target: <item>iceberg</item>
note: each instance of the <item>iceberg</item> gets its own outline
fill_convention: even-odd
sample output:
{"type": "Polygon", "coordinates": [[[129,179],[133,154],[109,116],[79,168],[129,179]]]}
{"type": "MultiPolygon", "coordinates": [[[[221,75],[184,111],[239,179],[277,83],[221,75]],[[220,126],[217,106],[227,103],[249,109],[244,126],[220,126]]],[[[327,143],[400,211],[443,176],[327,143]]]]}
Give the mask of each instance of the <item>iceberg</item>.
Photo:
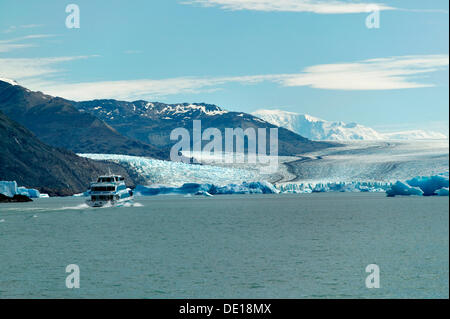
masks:
{"type": "Polygon", "coordinates": [[[48,194],[42,194],[36,189],[29,188],[23,187],[18,187],[16,181],[0,181],[0,194],[2,194],[9,197],[13,197],[15,195],[22,195],[26,196],[30,198],[45,198],[49,197],[48,194]]]}
{"type": "MultiPolygon", "coordinates": [[[[24,195],[31,198],[41,198],[41,195],[39,191],[35,189],[28,189],[24,187],[18,187],[17,189],[17,193],[21,195],[24,195]]],[[[43,195],[42,197],[44,197],[43,195]]]]}
{"type": "Polygon", "coordinates": [[[279,185],[278,188],[281,193],[312,193],[335,192],[384,192],[391,187],[391,183],[381,182],[328,182],[306,183],[287,183],[279,185]]]}
{"type": "Polygon", "coordinates": [[[430,176],[418,176],[408,180],[405,182],[397,181],[387,192],[387,196],[406,195],[431,196],[437,195],[442,196],[448,196],[449,180],[448,173],[438,175],[430,176]]]}
{"type": "Polygon", "coordinates": [[[442,188],[438,190],[437,189],[436,194],[439,196],[449,196],[449,188],[442,188]]]}
{"type": "Polygon", "coordinates": [[[209,193],[204,191],[200,191],[195,194],[196,195],[200,195],[208,197],[210,197],[214,196],[209,193]]]}
{"type": "Polygon", "coordinates": [[[249,182],[251,183],[244,182],[240,185],[236,184],[230,184],[220,187],[215,188],[210,191],[211,194],[278,194],[279,190],[270,183],[265,181],[260,182],[249,182]]]}
{"type": "Polygon", "coordinates": [[[189,195],[199,195],[208,196],[224,194],[276,194],[280,191],[268,182],[261,181],[263,182],[244,182],[241,184],[230,184],[223,186],[219,186],[212,184],[186,183],[179,187],[174,187],[162,185],[148,185],[150,186],[139,185],[135,188],[134,193],[137,196],[143,196],[166,195],[172,194],[189,195]]]}
{"type": "Polygon", "coordinates": [[[393,184],[391,188],[386,192],[388,197],[394,197],[397,195],[409,196],[412,195],[422,196],[424,194],[422,190],[416,187],[412,187],[400,181],[398,181],[394,184],[393,184]]]}
{"type": "Polygon", "coordinates": [[[13,197],[16,194],[18,194],[17,189],[17,185],[16,181],[0,181],[0,194],[2,194],[9,197],[13,197]]]}
{"type": "Polygon", "coordinates": [[[412,179],[406,181],[409,185],[420,188],[423,192],[423,196],[428,196],[437,195],[436,191],[445,188],[449,188],[449,177],[442,175],[438,175],[432,176],[427,177],[421,176],[415,177],[412,179]]]}

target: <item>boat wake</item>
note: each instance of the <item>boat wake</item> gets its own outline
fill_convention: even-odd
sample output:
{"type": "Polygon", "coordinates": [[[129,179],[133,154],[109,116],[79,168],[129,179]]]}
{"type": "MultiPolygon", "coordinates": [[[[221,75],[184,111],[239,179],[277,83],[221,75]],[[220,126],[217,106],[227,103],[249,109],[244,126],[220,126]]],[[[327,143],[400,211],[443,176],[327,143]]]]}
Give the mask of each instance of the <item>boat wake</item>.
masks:
{"type": "Polygon", "coordinates": [[[124,203],[121,205],[116,207],[141,207],[145,206],[140,203],[124,202],[126,203],[124,203]]]}
{"type": "Polygon", "coordinates": [[[65,206],[61,208],[52,209],[55,210],[77,210],[90,208],[89,205],[88,205],[84,203],[81,204],[80,204],[76,206],[65,206]]]}

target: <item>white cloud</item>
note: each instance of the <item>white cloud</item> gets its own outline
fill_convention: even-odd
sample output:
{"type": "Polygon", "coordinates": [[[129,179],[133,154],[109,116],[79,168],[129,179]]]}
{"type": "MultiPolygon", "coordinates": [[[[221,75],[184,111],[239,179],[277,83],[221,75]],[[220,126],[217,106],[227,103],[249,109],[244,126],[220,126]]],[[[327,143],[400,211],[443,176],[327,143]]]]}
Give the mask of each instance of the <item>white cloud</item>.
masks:
{"type": "Polygon", "coordinates": [[[32,47],[35,45],[29,44],[22,44],[6,43],[2,43],[0,40],[0,53],[2,53],[9,52],[14,50],[27,48],[32,47]]]}
{"type": "Polygon", "coordinates": [[[301,73],[285,77],[280,81],[283,86],[307,86],[320,89],[345,90],[386,90],[416,88],[434,86],[429,83],[418,82],[419,76],[446,68],[449,64],[449,55],[419,55],[417,56],[406,56],[374,59],[351,63],[328,64],[312,66],[307,68],[301,73]]]}
{"type": "Polygon", "coordinates": [[[0,40],[0,53],[2,53],[9,52],[14,50],[32,47],[36,46],[35,45],[28,43],[17,43],[29,40],[45,38],[51,37],[54,35],[46,34],[37,34],[33,35],[29,35],[21,37],[10,39],[4,40],[0,40]]]}
{"type": "MultiPolygon", "coordinates": [[[[48,77],[64,71],[56,66],[61,63],[75,60],[88,58],[89,56],[70,56],[68,57],[40,58],[0,58],[0,76],[6,78],[22,81],[24,85],[31,83],[32,80],[34,84],[38,80],[44,81],[48,77]]],[[[51,81],[46,83],[52,83],[51,81]]]]}
{"type": "Polygon", "coordinates": [[[192,94],[217,90],[220,85],[230,83],[253,84],[267,80],[282,79],[277,75],[269,75],[267,76],[220,77],[183,77],[163,79],[148,79],[113,81],[89,82],[66,84],[59,84],[55,83],[49,86],[49,83],[43,83],[39,85],[39,89],[49,94],[76,100],[84,100],[105,98],[126,99],[124,100],[158,98],[170,95],[179,94],[192,94]]]}
{"type": "Polygon", "coordinates": [[[385,10],[394,10],[394,8],[381,3],[370,3],[358,1],[332,0],[188,0],[181,2],[184,4],[189,4],[200,5],[206,7],[216,6],[225,10],[241,10],[264,11],[293,12],[311,12],[319,14],[338,14],[363,13],[372,11],[375,5],[380,11],[385,10]]]}
{"type": "Polygon", "coordinates": [[[139,79],[112,81],[69,83],[55,80],[55,76],[59,75],[64,71],[57,66],[62,63],[75,60],[88,58],[93,56],[83,56],[31,59],[0,59],[0,77],[12,78],[21,84],[35,90],[40,90],[49,94],[76,100],[85,100],[98,98],[135,99],[152,99],[177,94],[188,94],[208,92],[220,89],[226,84],[235,83],[246,85],[252,85],[264,82],[270,82],[286,87],[309,87],[318,89],[339,90],[387,90],[419,88],[433,86],[433,83],[424,83],[420,79],[435,71],[447,69],[449,64],[449,55],[416,55],[373,59],[348,63],[327,64],[311,66],[298,73],[218,77],[182,77],[163,79],[139,79]]]}
{"type": "Polygon", "coordinates": [[[3,33],[10,33],[15,31],[19,29],[29,29],[36,28],[44,26],[40,24],[28,24],[26,25],[21,25],[17,26],[13,25],[9,27],[5,30],[4,29],[3,33]]]}

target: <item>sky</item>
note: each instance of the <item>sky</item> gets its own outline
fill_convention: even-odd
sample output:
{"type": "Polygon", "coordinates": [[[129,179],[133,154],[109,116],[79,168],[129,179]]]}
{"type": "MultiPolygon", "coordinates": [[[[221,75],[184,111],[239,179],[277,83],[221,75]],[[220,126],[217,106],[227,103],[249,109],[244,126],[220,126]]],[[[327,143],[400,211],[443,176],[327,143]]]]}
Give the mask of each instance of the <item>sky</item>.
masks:
{"type": "Polygon", "coordinates": [[[112,98],[131,101],[139,99],[169,103],[202,102],[218,105],[228,110],[250,112],[262,109],[277,109],[310,115],[332,121],[356,122],[384,132],[417,129],[437,131],[448,135],[449,100],[448,65],[449,2],[445,0],[420,1],[416,0],[355,1],[343,0],[143,0],[123,1],[115,0],[33,1],[1,0],[0,5],[0,78],[13,79],[27,88],[74,100],[88,100],[98,98],[112,98]],[[66,19],[72,13],[65,10],[70,3],[79,7],[79,28],[67,28],[66,19]],[[378,26],[375,18],[377,9],[379,15],[378,26]]]}

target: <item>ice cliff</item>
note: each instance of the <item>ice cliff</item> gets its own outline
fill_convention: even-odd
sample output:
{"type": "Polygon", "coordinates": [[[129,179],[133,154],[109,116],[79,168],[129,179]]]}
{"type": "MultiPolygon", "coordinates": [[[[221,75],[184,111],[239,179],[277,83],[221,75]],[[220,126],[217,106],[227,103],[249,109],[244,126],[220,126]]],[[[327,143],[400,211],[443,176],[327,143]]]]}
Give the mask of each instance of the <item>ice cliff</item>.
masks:
{"type": "Polygon", "coordinates": [[[273,185],[267,182],[244,182],[240,184],[230,184],[223,186],[218,186],[214,184],[184,183],[181,187],[173,187],[161,185],[153,185],[147,186],[139,185],[134,189],[134,194],[138,196],[148,196],[170,194],[181,194],[185,195],[189,194],[194,195],[205,195],[203,196],[226,194],[275,194],[280,192],[273,185]]]}
{"type": "Polygon", "coordinates": [[[449,178],[448,173],[439,175],[431,176],[421,176],[415,177],[404,182],[398,181],[389,189],[387,191],[387,195],[391,197],[398,195],[407,195],[430,196],[438,195],[441,196],[449,196],[449,178]]]}
{"type": "Polygon", "coordinates": [[[23,187],[18,187],[16,181],[0,181],[0,194],[2,194],[9,197],[13,197],[15,195],[23,195],[31,198],[35,198],[48,197],[48,195],[46,194],[41,194],[38,190],[34,189],[30,189],[23,187]]]}

